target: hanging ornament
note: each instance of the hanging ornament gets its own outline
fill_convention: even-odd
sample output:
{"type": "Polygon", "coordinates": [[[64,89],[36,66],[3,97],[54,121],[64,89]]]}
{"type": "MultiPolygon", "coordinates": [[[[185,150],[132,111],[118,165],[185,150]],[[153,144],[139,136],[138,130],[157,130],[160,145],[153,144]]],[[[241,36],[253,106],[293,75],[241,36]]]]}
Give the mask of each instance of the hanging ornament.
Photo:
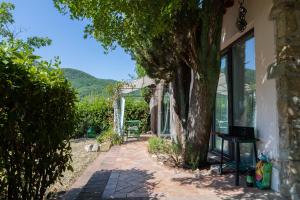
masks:
{"type": "Polygon", "coordinates": [[[236,23],[236,25],[239,31],[242,32],[246,29],[247,25],[247,20],[246,22],[245,16],[247,12],[247,9],[243,6],[244,2],[244,0],[239,0],[239,5],[240,3],[239,9],[239,13],[236,23]]]}

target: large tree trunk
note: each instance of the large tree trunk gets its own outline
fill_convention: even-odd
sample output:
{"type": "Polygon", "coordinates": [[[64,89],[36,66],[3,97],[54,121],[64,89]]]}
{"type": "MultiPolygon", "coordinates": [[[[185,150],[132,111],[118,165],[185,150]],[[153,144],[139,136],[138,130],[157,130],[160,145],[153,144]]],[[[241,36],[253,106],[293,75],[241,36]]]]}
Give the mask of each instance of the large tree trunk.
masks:
{"type": "Polygon", "coordinates": [[[201,18],[199,24],[190,30],[190,37],[189,42],[192,50],[189,54],[189,60],[191,64],[192,72],[192,79],[190,89],[190,97],[188,119],[188,136],[184,156],[185,162],[195,168],[207,164],[207,157],[209,146],[210,135],[212,126],[213,109],[214,109],[216,93],[220,70],[220,45],[222,25],[223,15],[225,7],[223,0],[214,0],[212,1],[204,1],[202,10],[205,14],[201,15],[201,18]]]}
{"type": "Polygon", "coordinates": [[[199,74],[192,72],[191,88],[188,118],[188,136],[186,144],[186,148],[184,156],[186,163],[193,167],[197,167],[202,165],[206,165],[207,161],[207,156],[209,148],[209,144],[211,129],[213,113],[215,98],[215,94],[218,81],[218,73],[215,74],[215,81],[207,81],[200,80],[199,74]]]}
{"type": "Polygon", "coordinates": [[[174,128],[176,135],[177,142],[181,143],[182,148],[185,148],[186,139],[187,135],[187,123],[188,119],[189,99],[189,90],[191,78],[191,72],[190,74],[191,69],[187,66],[183,64],[177,67],[175,78],[172,83],[172,102],[173,110],[174,128]]]}

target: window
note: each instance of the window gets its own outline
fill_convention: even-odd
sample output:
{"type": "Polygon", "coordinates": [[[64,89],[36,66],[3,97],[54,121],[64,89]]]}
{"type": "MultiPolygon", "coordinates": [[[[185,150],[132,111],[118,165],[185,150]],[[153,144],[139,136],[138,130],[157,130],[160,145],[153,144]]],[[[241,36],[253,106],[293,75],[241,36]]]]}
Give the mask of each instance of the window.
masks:
{"type": "MultiPolygon", "coordinates": [[[[216,96],[213,131],[230,134],[228,131],[229,126],[240,126],[255,127],[256,111],[256,98],[255,94],[256,90],[256,81],[255,74],[256,76],[255,57],[255,39],[252,32],[238,41],[228,48],[227,48],[222,57],[221,62],[221,69],[216,96]]],[[[251,145],[241,144],[241,161],[246,162],[251,162],[252,154],[252,150],[251,145]]],[[[221,139],[215,136],[212,139],[212,149],[215,151],[220,151],[221,147],[221,139]]],[[[231,156],[233,153],[229,144],[225,142],[224,145],[224,152],[231,156]]]]}
{"type": "MultiPolygon", "coordinates": [[[[228,128],[229,130],[228,121],[228,72],[227,74],[228,56],[224,55],[221,60],[221,66],[218,85],[217,89],[215,107],[215,131],[217,132],[224,133],[228,134],[228,128]]],[[[215,139],[215,149],[219,151],[221,150],[221,140],[218,136],[215,139]]],[[[228,144],[226,140],[224,144],[224,149],[225,153],[229,153],[228,144]]]]}

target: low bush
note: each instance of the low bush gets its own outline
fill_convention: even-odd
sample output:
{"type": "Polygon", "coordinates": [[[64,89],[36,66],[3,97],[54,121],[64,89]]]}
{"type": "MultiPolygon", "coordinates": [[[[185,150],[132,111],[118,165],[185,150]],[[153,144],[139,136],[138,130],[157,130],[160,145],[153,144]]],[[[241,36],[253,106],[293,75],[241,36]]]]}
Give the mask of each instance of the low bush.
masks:
{"type": "Polygon", "coordinates": [[[148,140],[148,149],[149,153],[158,155],[163,154],[167,156],[169,161],[173,163],[173,165],[178,166],[182,164],[182,147],[180,143],[176,142],[173,139],[171,142],[171,140],[158,137],[153,137],[148,140]]]}
{"type": "Polygon", "coordinates": [[[117,134],[116,134],[112,128],[111,128],[106,131],[100,134],[97,138],[98,143],[102,143],[110,141],[113,145],[119,145],[123,143],[123,138],[117,134]]]}
{"type": "Polygon", "coordinates": [[[168,146],[166,145],[168,145],[166,140],[159,137],[151,137],[148,141],[148,151],[153,154],[165,153],[167,152],[168,146]]]}
{"type": "Polygon", "coordinates": [[[42,199],[47,188],[61,177],[64,170],[71,169],[71,149],[69,140],[73,135],[77,121],[76,116],[75,102],[76,98],[75,93],[68,82],[64,78],[60,69],[52,68],[48,63],[35,60],[37,57],[32,55],[25,58],[21,52],[7,52],[7,50],[0,48],[0,151],[0,199],[9,199],[13,200],[24,199],[42,199]]]}

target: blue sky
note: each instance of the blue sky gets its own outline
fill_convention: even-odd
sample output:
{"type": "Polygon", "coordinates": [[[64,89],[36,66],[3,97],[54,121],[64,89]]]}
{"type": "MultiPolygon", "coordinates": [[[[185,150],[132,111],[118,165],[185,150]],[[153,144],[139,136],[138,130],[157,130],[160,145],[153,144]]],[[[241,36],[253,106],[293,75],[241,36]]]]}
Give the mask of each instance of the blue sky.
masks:
{"type": "MultiPolygon", "coordinates": [[[[70,20],[69,16],[65,16],[59,13],[54,6],[52,0],[10,0],[5,2],[11,2],[15,4],[16,8],[14,12],[15,24],[15,28],[17,29],[21,28],[22,32],[20,36],[22,37],[35,36],[48,37],[52,39],[52,45],[48,47],[43,48],[36,51],[37,54],[43,57],[43,59],[49,60],[54,58],[54,56],[59,56],[62,62],[62,67],[70,67],[84,71],[96,77],[100,78],[120,80],[125,80],[130,79],[128,74],[135,74],[134,69],[135,63],[128,54],[126,54],[120,47],[108,54],[104,54],[104,51],[100,44],[93,39],[84,39],[83,36],[84,22],[74,21],[70,20]]],[[[0,0],[1,3],[4,0],[0,0]]]]}

